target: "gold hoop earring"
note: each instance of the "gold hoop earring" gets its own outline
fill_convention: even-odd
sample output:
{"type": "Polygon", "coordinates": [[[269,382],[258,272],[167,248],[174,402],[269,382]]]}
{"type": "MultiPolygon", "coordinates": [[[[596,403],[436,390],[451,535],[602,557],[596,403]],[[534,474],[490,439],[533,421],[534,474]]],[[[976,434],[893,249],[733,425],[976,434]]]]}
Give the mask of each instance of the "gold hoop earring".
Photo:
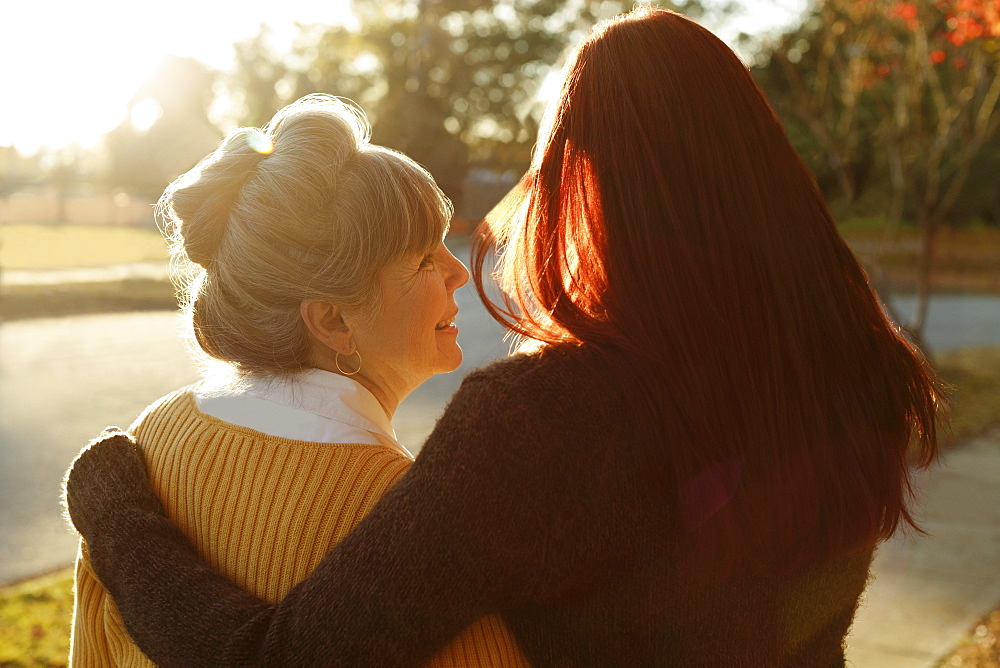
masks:
{"type": "Polygon", "coordinates": [[[349,355],[358,355],[358,366],[354,371],[348,372],[343,370],[340,363],[341,352],[337,352],[335,358],[335,366],[342,375],[349,376],[353,376],[360,372],[362,363],[362,360],[360,352],[356,350],[355,346],[352,343],[352,351],[349,355]]]}

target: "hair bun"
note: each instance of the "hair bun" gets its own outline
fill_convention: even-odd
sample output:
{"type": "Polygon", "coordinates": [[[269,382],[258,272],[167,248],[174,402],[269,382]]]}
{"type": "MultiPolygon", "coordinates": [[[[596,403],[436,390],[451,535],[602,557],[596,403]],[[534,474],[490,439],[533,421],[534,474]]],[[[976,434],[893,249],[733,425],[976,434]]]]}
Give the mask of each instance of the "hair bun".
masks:
{"type": "Polygon", "coordinates": [[[268,136],[256,129],[242,128],[230,134],[218,149],[207,157],[195,168],[169,186],[160,201],[161,210],[165,211],[168,224],[174,226],[174,237],[182,242],[186,254],[191,261],[207,268],[215,258],[226,234],[231,213],[247,180],[251,177],[260,161],[270,154],[273,147],[268,136]]]}

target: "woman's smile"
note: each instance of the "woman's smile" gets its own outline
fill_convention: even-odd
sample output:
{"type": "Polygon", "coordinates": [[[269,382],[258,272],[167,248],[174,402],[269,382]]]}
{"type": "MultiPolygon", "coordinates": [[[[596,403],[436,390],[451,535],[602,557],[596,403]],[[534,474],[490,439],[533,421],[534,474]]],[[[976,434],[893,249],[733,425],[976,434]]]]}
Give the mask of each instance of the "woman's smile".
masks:
{"type": "Polygon", "coordinates": [[[447,331],[451,333],[457,333],[458,328],[456,324],[457,310],[456,314],[440,322],[436,325],[435,329],[439,331],[447,331]]]}
{"type": "Polygon", "coordinates": [[[374,387],[377,396],[392,395],[400,400],[434,374],[454,371],[462,362],[462,352],[457,340],[458,330],[456,320],[459,310],[454,298],[454,292],[469,280],[468,269],[441,243],[427,253],[404,257],[384,268],[380,281],[383,305],[374,321],[356,321],[354,333],[359,352],[365,361],[358,380],[374,387]]]}

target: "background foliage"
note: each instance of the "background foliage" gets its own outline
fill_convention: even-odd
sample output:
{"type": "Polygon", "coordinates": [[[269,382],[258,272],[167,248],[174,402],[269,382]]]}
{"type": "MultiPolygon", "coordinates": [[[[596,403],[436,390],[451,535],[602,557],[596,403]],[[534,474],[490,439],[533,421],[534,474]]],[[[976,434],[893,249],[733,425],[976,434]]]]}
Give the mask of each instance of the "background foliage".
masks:
{"type": "MultiPolygon", "coordinates": [[[[374,127],[373,141],[404,151],[426,166],[457,205],[457,231],[466,231],[527,169],[544,102],[554,96],[563,54],[597,22],[631,7],[625,0],[386,0],[355,3],[354,16],[337,25],[300,25],[292,47],[279,49],[267,29],[234,47],[235,64],[230,71],[216,72],[191,59],[168,58],[136,93],[128,119],[106,136],[104,168],[79,152],[67,151],[45,165],[10,153],[0,164],[0,201],[27,184],[45,182],[64,196],[85,185],[154,198],[171,179],[213,149],[224,132],[240,125],[262,125],[280,107],[308,93],[326,92],[354,99],[367,111],[374,127]]],[[[921,303],[908,327],[918,341],[924,327],[940,229],[974,225],[1000,226],[1000,111],[1000,3],[994,0],[811,0],[798,23],[779,35],[742,35],[741,50],[839,219],[878,219],[886,240],[901,238],[896,229],[911,226],[918,234],[912,287],[921,303]]],[[[711,26],[730,12],[736,0],[679,0],[663,3],[711,26]]],[[[870,257],[876,278],[882,258],[877,252],[870,257]]],[[[884,254],[899,253],[888,242],[884,254]]]]}

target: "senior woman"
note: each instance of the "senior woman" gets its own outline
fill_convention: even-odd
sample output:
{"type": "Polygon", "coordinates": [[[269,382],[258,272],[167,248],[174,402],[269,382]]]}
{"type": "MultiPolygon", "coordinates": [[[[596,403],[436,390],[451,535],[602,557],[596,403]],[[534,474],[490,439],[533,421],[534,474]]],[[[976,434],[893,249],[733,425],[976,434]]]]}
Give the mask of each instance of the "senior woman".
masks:
{"type": "MultiPolygon", "coordinates": [[[[173,393],[152,404],[130,428],[149,467],[151,481],[171,518],[209,564],[264,600],[279,601],[368,511],[413,462],[408,452],[396,441],[390,420],[399,403],[429,376],[455,370],[463,358],[457,340],[455,290],[468,281],[468,271],[441,243],[450,218],[450,205],[426,171],[401,154],[367,143],[369,129],[361,113],[335,98],[313,96],[281,110],[264,131],[243,129],[227,138],[219,149],[165,190],[160,207],[172,234],[174,258],[190,267],[186,310],[200,351],[227,364],[231,373],[173,393]]],[[[84,541],[76,570],[76,600],[71,649],[74,666],[151,664],[124,631],[113,602],[92,572],[84,541]]],[[[480,620],[430,661],[436,665],[512,665],[522,660],[503,623],[492,617],[480,620]]],[[[180,572],[163,575],[183,587],[198,586],[180,572]]],[[[152,595],[146,603],[154,609],[162,605],[152,595]]]]}
{"type": "MultiPolygon", "coordinates": [[[[560,96],[544,121],[531,170],[510,202],[491,218],[491,232],[504,250],[497,275],[507,300],[491,307],[497,318],[538,345],[467,376],[411,468],[346,538],[276,606],[260,600],[204,565],[163,517],[126,437],[110,437],[79,457],[69,479],[69,510],[93,550],[95,569],[115,597],[136,640],[159,661],[176,664],[389,665],[419,663],[483,613],[500,613],[533,665],[843,666],[845,642],[877,542],[909,523],[910,456],[925,465],[934,459],[937,389],[930,369],[887,319],[855,258],[838,235],[822,196],[747,69],[732,51],[705,29],[673,12],[644,7],[597,28],[572,56],[560,96]],[[179,575],[198,586],[178,586],[167,578],[179,575]]],[[[478,267],[488,259],[486,244],[477,249],[478,267]]]]}

